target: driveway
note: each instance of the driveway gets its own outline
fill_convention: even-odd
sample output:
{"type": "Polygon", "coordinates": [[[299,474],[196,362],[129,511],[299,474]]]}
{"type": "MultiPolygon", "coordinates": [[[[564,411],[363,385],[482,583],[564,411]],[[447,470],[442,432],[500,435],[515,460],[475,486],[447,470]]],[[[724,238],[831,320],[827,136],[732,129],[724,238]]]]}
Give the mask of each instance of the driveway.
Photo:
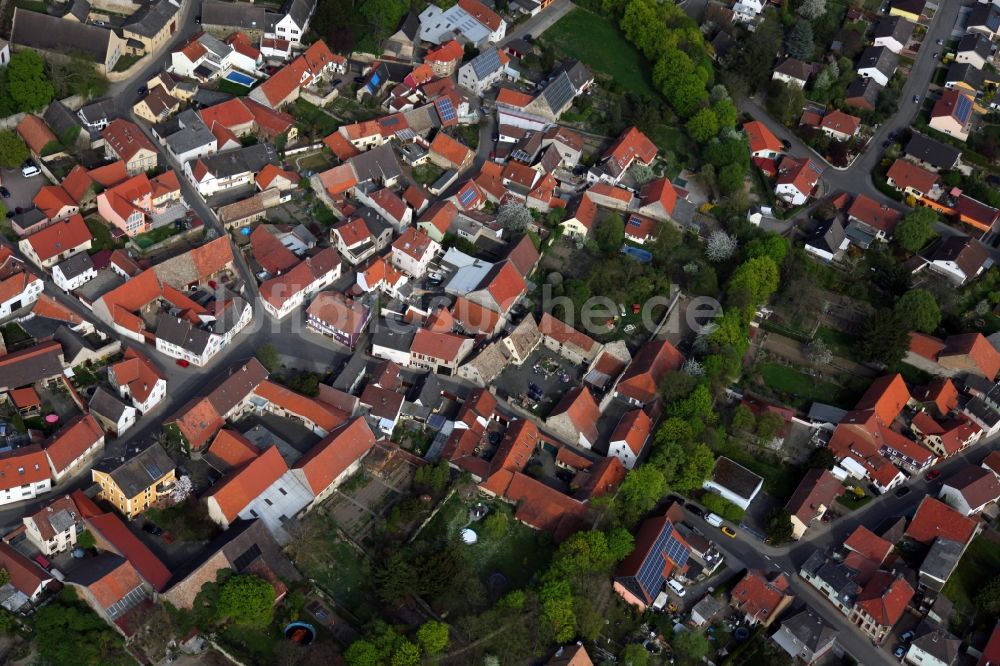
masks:
{"type": "Polygon", "coordinates": [[[42,174],[28,178],[23,176],[20,169],[5,169],[0,172],[2,179],[2,185],[10,191],[11,196],[1,201],[8,210],[14,210],[17,206],[26,209],[33,207],[32,200],[41,188],[49,182],[42,174]]]}

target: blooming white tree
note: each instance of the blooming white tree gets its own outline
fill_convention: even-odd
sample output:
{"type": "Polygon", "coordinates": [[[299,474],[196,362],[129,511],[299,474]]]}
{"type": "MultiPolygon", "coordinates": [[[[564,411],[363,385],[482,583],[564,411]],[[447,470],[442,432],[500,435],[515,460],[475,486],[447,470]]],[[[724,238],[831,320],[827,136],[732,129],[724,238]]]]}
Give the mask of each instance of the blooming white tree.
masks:
{"type": "Polygon", "coordinates": [[[506,230],[515,231],[520,231],[526,228],[529,224],[533,222],[533,218],[529,210],[524,206],[514,203],[507,203],[502,206],[497,215],[497,220],[506,230]]]}
{"type": "Polygon", "coordinates": [[[804,0],[799,7],[798,12],[802,17],[813,21],[823,15],[826,11],[826,0],[804,0]]]}
{"type": "Polygon", "coordinates": [[[709,260],[716,263],[724,261],[732,256],[735,252],[738,246],[737,241],[735,237],[721,230],[716,230],[711,233],[706,244],[706,255],[709,260]]]}
{"type": "Polygon", "coordinates": [[[186,500],[194,492],[194,486],[189,476],[182,476],[176,479],[175,486],[170,495],[171,499],[174,503],[180,503],[186,500]]]}
{"type": "Polygon", "coordinates": [[[823,341],[819,339],[815,339],[806,345],[806,354],[810,362],[815,366],[824,365],[831,363],[833,359],[833,355],[831,351],[823,341]]]}
{"type": "Polygon", "coordinates": [[[683,373],[696,377],[702,377],[705,373],[705,368],[699,361],[693,358],[689,358],[684,363],[681,369],[683,373]]]}

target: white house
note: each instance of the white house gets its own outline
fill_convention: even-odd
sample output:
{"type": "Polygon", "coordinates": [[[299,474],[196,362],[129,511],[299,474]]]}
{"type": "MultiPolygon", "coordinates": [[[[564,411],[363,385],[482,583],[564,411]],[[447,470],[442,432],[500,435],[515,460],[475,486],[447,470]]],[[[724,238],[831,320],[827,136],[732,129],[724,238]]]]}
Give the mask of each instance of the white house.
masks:
{"type": "Polygon", "coordinates": [[[810,198],[824,170],[809,158],[799,160],[785,155],[780,164],[775,189],[776,195],[792,206],[798,206],[803,204],[810,198]]]}
{"type": "Polygon", "coordinates": [[[110,385],[117,390],[121,398],[130,400],[133,406],[141,413],[146,413],[162,401],[166,394],[167,381],[147,358],[129,347],[125,354],[124,359],[108,367],[108,377],[110,385]]]}
{"type": "MultiPolygon", "coordinates": [[[[904,656],[904,663],[916,666],[952,666],[958,662],[962,641],[944,629],[925,620],[916,628],[916,636],[910,644],[904,656]]],[[[989,659],[980,663],[989,664],[989,659]]]]}
{"type": "Polygon", "coordinates": [[[303,304],[306,298],[330,286],[341,275],[341,264],[339,254],[332,248],[325,248],[316,254],[307,258],[283,274],[265,281],[260,285],[260,292],[264,307],[271,316],[281,319],[303,304]]]}
{"type": "Polygon", "coordinates": [[[311,18],[315,11],[317,5],[316,0],[289,0],[282,9],[283,15],[274,25],[273,31],[268,31],[264,36],[275,39],[288,41],[294,47],[300,47],[302,35],[307,31],[311,18]]]}
{"type": "Polygon", "coordinates": [[[763,478],[755,474],[727,457],[719,457],[716,461],[711,477],[703,483],[703,488],[719,494],[725,499],[746,510],[763,486],[763,478]]]}
{"type": "Polygon", "coordinates": [[[510,67],[509,58],[505,53],[494,48],[490,48],[474,58],[459,69],[458,76],[458,85],[478,95],[482,94],[505,78],[516,80],[520,77],[520,73],[510,67]]]}
{"type": "Polygon", "coordinates": [[[88,281],[97,277],[97,271],[89,254],[84,252],[75,255],[54,266],[52,270],[53,280],[57,286],[65,291],[70,292],[80,287],[88,281]]]}
{"type": "Polygon", "coordinates": [[[756,17],[763,11],[763,8],[766,3],[762,0],[739,0],[733,7],[733,20],[738,22],[749,23],[753,22],[756,17]]]}
{"type": "Polygon", "coordinates": [[[623,415],[610,439],[608,457],[617,457],[626,469],[632,469],[638,457],[642,452],[649,438],[652,424],[648,415],[642,409],[633,409],[623,415]]]}
{"type": "Polygon", "coordinates": [[[424,232],[409,226],[392,244],[392,264],[412,277],[422,277],[427,271],[428,265],[442,250],[441,246],[424,232]]]}
{"type": "Polygon", "coordinates": [[[967,516],[980,513],[989,505],[1000,499],[1000,481],[992,471],[983,467],[971,465],[956,473],[944,482],[938,496],[961,514],[967,516]]]}
{"type": "Polygon", "coordinates": [[[870,78],[883,87],[887,86],[895,72],[898,62],[898,56],[888,46],[874,46],[866,48],[857,62],[856,70],[859,76],[866,78],[870,78]]]}
{"type": "Polygon", "coordinates": [[[49,503],[33,514],[22,518],[26,536],[46,557],[56,553],[68,551],[75,547],[77,541],[78,529],[82,524],[82,518],[74,501],[70,496],[66,495],[49,503]]]}
{"type": "Polygon", "coordinates": [[[45,457],[54,479],[58,483],[69,476],[86,469],[96,456],[104,447],[105,439],[104,432],[91,414],[78,417],[60,430],[45,447],[45,457]]]}
{"type": "Polygon", "coordinates": [[[101,387],[97,387],[89,403],[90,414],[96,418],[107,430],[112,435],[119,437],[136,424],[137,412],[136,408],[121,401],[117,396],[101,387]]]}
{"type": "MultiPolygon", "coordinates": [[[[6,317],[15,311],[36,301],[43,291],[44,282],[32,273],[25,271],[20,261],[10,255],[6,260],[0,261],[0,265],[6,272],[9,267],[8,277],[0,281],[0,292],[4,295],[0,301],[0,317],[6,317]]],[[[0,257],[5,252],[9,254],[8,248],[0,248],[0,257]]]]}

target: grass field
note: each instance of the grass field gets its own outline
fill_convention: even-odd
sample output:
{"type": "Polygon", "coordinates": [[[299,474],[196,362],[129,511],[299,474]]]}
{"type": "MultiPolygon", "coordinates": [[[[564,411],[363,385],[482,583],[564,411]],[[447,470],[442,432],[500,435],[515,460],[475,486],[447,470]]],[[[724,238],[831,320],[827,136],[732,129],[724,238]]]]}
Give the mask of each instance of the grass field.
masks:
{"type": "Polygon", "coordinates": [[[611,76],[629,90],[654,96],[657,92],[652,88],[651,72],[648,62],[625,38],[612,22],[584,9],[576,8],[561,19],[545,32],[543,39],[568,55],[581,61],[595,70],[611,76]]]}
{"type": "Polygon", "coordinates": [[[945,596],[953,602],[957,613],[968,619],[974,611],[973,599],[986,582],[990,581],[1000,570],[1000,547],[981,536],[972,541],[952,575],[943,589],[945,596]]]}
{"type": "Polygon", "coordinates": [[[239,97],[245,96],[249,93],[251,89],[237,83],[223,79],[219,79],[216,83],[216,89],[218,92],[230,94],[239,97]]]}
{"type": "Polygon", "coordinates": [[[108,225],[98,218],[92,217],[85,220],[87,226],[93,237],[92,244],[92,252],[97,252],[103,250],[109,250],[114,249],[116,245],[112,237],[110,229],[108,225]]]}
{"type": "Polygon", "coordinates": [[[789,403],[801,408],[806,407],[812,402],[817,401],[835,405],[842,405],[848,398],[848,391],[830,382],[821,381],[787,366],[775,363],[765,363],[760,371],[766,385],[774,391],[784,394],[788,399],[789,403]]]}

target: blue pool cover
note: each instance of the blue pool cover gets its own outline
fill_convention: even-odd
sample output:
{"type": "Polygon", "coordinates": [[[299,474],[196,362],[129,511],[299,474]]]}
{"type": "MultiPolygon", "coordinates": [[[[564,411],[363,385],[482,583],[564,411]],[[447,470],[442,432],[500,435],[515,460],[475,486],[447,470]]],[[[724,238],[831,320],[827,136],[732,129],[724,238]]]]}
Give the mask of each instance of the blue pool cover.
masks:
{"type": "Polygon", "coordinates": [[[622,253],[623,253],[642,263],[649,263],[653,258],[651,253],[645,250],[627,245],[622,248],[622,253]]]}
{"type": "Polygon", "coordinates": [[[223,77],[227,80],[247,87],[251,87],[255,83],[255,79],[242,73],[234,71],[230,71],[223,77]]]}

